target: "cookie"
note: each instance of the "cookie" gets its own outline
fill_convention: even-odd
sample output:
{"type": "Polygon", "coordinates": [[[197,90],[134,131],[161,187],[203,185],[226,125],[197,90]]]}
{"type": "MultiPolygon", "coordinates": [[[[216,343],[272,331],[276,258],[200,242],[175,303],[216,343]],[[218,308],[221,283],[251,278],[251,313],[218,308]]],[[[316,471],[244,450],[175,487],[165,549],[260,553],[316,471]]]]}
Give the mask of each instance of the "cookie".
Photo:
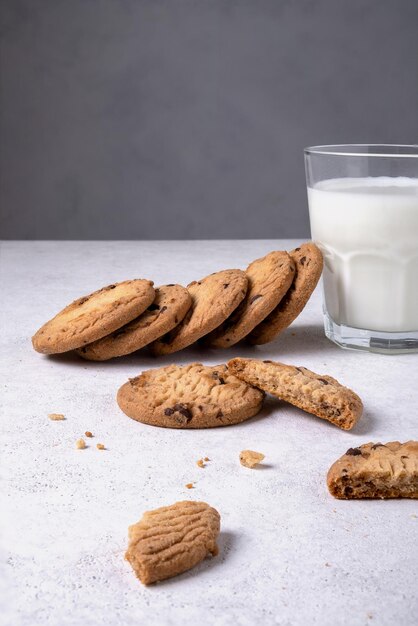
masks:
{"type": "Polygon", "coordinates": [[[131,418],[150,425],[172,428],[207,428],[235,424],[243,421],[259,412],[263,403],[264,393],[240,380],[230,373],[225,365],[207,367],[199,363],[193,363],[185,366],[172,365],[143,372],[140,376],[131,379],[120,388],[117,395],[117,401],[122,411],[131,418]]]}
{"type": "Polygon", "coordinates": [[[199,281],[194,281],[187,286],[192,299],[192,305],[182,322],[172,331],[151,345],[151,349],[155,355],[169,354],[185,348],[213,330],[229,317],[246,295],[248,282],[244,271],[232,269],[214,273],[199,281]]]}
{"type": "Polygon", "coordinates": [[[248,280],[248,288],[245,298],[228,319],[205,338],[203,343],[213,348],[226,348],[235,344],[253,330],[280,302],[292,284],[295,273],[294,263],[286,251],[274,251],[261,258],[254,261],[247,267],[246,272],[248,280]]]}
{"type": "Polygon", "coordinates": [[[368,443],[355,448],[351,448],[339,459],[332,465],[328,472],[327,479],[328,489],[333,496],[340,499],[385,498],[418,498],[418,441],[409,441],[405,443],[391,442],[386,444],[376,443],[378,444],[368,443]]]}
{"type": "Polygon", "coordinates": [[[253,345],[260,345],[271,341],[282,331],[290,325],[303,310],[316,286],[321,275],[323,267],[323,260],[322,253],[314,243],[306,243],[289,253],[295,264],[295,277],[289,289],[278,305],[247,337],[248,342],[253,345]]]}
{"type": "Polygon", "coordinates": [[[327,420],[345,430],[350,430],[356,423],[361,416],[363,408],[360,398],[351,390],[343,386],[332,377],[325,375],[319,375],[303,367],[297,367],[271,361],[261,361],[250,359],[235,358],[228,362],[229,371],[240,379],[265,391],[305,411],[327,420]]]}
{"type": "Polygon", "coordinates": [[[61,353],[79,348],[86,344],[93,342],[116,330],[142,313],[152,302],[154,298],[153,282],[142,279],[136,279],[110,285],[87,296],[81,297],[66,307],[53,318],[41,327],[32,338],[33,347],[36,351],[47,354],[61,353]]]}
{"type": "Polygon", "coordinates": [[[143,584],[148,585],[180,574],[192,568],[210,555],[216,556],[219,552],[216,541],[220,530],[220,515],[216,510],[204,502],[188,501],[182,501],[169,506],[145,512],[141,520],[129,527],[129,542],[125,557],[130,563],[136,575],[143,584]]]}
{"type": "Polygon", "coordinates": [[[174,328],[185,316],[191,305],[191,297],[187,289],[179,285],[166,285],[155,289],[155,299],[141,315],[119,329],[97,341],[80,348],[77,352],[83,359],[98,361],[102,361],[132,353],[157,339],[174,328]]]}

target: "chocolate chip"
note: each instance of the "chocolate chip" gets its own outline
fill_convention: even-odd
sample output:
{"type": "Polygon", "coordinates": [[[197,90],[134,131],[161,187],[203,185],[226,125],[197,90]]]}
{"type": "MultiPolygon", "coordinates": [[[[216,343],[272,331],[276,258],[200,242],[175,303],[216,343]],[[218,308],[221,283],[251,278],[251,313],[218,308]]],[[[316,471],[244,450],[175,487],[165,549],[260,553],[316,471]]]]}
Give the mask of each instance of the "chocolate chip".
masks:
{"type": "Polygon", "coordinates": [[[83,304],[87,301],[89,300],[89,296],[81,298],[80,298],[78,302],[78,306],[82,305],[83,304]]]}
{"type": "Polygon", "coordinates": [[[273,363],[273,361],[269,360],[263,360],[263,363],[273,363]]]}
{"type": "Polygon", "coordinates": [[[219,410],[216,416],[216,418],[220,418],[219,419],[223,417],[224,417],[223,412],[220,410],[219,410]]]}
{"type": "Polygon", "coordinates": [[[355,456],[362,455],[362,453],[360,449],[358,448],[349,448],[346,453],[346,455],[350,455],[355,456]]]}
{"type": "Polygon", "coordinates": [[[203,406],[202,405],[198,405],[198,408],[201,412],[203,410],[203,406]]]}
{"type": "Polygon", "coordinates": [[[405,455],[401,456],[401,459],[408,459],[409,457],[405,455]]]}
{"type": "Polygon", "coordinates": [[[153,311],[161,309],[159,308],[161,307],[157,304],[153,303],[148,307],[148,311],[153,311]]]}
{"type": "Polygon", "coordinates": [[[116,288],[116,285],[112,284],[113,285],[109,285],[108,288],[108,289],[112,289],[116,288]]]}
{"type": "Polygon", "coordinates": [[[169,287],[174,286],[174,284],[168,284],[165,286],[169,287]]]}
{"type": "Polygon", "coordinates": [[[167,310],[167,306],[163,306],[160,311],[162,313],[166,311],[167,310]]]}
{"type": "Polygon", "coordinates": [[[378,443],[376,445],[375,443],[372,447],[373,451],[374,450],[379,447],[385,447],[384,444],[378,443]]]}
{"type": "Polygon", "coordinates": [[[302,266],[304,265],[306,260],[306,256],[303,256],[302,258],[301,256],[300,263],[302,266]]]}
{"type": "Polygon", "coordinates": [[[164,414],[167,416],[170,416],[175,412],[173,408],[167,408],[164,410],[164,414]]]}
{"type": "Polygon", "coordinates": [[[328,381],[324,380],[326,379],[321,378],[317,379],[325,385],[328,385],[329,384],[328,381]]]}
{"type": "Polygon", "coordinates": [[[225,283],[227,284],[223,284],[223,288],[226,289],[229,285],[229,283],[225,283]]]}
{"type": "Polygon", "coordinates": [[[174,411],[179,413],[185,417],[187,422],[191,421],[192,417],[193,417],[191,412],[187,405],[182,403],[178,403],[173,406],[174,411]]]}
{"type": "Polygon", "coordinates": [[[221,377],[219,377],[219,381],[221,385],[225,384],[225,382],[223,378],[221,377]]]}
{"type": "Polygon", "coordinates": [[[301,248],[299,246],[297,249],[296,247],[294,251],[300,251],[301,248]]]}
{"type": "Polygon", "coordinates": [[[251,304],[258,299],[262,297],[262,295],[260,294],[253,296],[250,301],[249,304],[251,304]]]}

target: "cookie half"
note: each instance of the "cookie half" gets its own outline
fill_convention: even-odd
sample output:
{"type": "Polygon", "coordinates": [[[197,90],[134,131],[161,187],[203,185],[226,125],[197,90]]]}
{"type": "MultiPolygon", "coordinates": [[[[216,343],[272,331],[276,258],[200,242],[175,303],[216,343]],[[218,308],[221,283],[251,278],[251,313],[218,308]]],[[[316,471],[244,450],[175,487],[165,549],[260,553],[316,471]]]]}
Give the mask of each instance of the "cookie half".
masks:
{"type": "Polygon", "coordinates": [[[218,550],[216,541],[220,530],[220,515],[216,510],[204,502],[184,501],[154,510],[145,512],[141,520],[129,527],[129,544],[125,556],[130,563],[140,581],[147,585],[175,576],[190,569],[209,555],[217,556],[218,550]]]}
{"type": "Polygon", "coordinates": [[[263,403],[264,393],[233,376],[225,365],[209,367],[197,362],[184,366],[172,365],[143,372],[140,376],[131,379],[120,388],[117,395],[117,401],[122,411],[131,418],[144,423],[161,427],[186,429],[225,426],[242,422],[258,413],[263,403]]]}
{"type": "Polygon", "coordinates": [[[292,284],[295,273],[295,264],[286,251],[273,251],[265,256],[252,262],[246,269],[246,273],[248,280],[248,288],[245,298],[228,319],[205,338],[204,343],[210,347],[217,348],[226,348],[235,344],[253,330],[280,302],[292,284]]]}
{"type": "Polygon", "coordinates": [[[102,361],[132,353],[142,348],[176,327],[184,317],[191,306],[192,300],[188,290],[180,285],[168,285],[155,288],[155,299],[141,315],[119,329],[97,341],[78,349],[77,353],[84,359],[97,361],[102,361]]]}
{"type": "Polygon", "coordinates": [[[418,498],[418,441],[410,441],[402,443],[396,441],[384,444],[378,443],[367,443],[355,448],[351,448],[331,466],[327,476],[327,483],[330,493],[335,497],[340,499],[385,498],[418,498]]]}
{"type": "Polygon", "coordinates": [[[172,331],[151,345],[151,350],[157,355],[171,354],[192,344],[202,337],[210,332],[228,318],[244,298],[247,291],[248,281],[244,271],[233,269],[214,273],[198,281],[194,281],[187,286],[192,299],[192,305],[182,322],[172,331]]]}
{"type": "Polygon", "coordinates": [[[353,391],[343,386],[335,379],[326,375],[319,375],[303,367],[297,367],[271,361],[262,361],[250,359],[235,358],[228,362],[229,371],[236,376],[247,383],[255,386],[305,411],[327,420],[345,430],[350,430],[362,415],[363,407],[361,400],[353,391]]]}
{"type": "Polygon", "coordinates": [[[304,308],[316,286],[321,275],[323,267],[323,260],[322,253],[314,243],[305,243],[289,253],[295,264],[295,277],[289,289],[278,305],[247,337],[248,342],[254,345],[260,345],[271,341],[294,321],[304,308]]]}
{"type": "Polygon", "coordinates": [[[113,284],[76,300],[65,308],[40,328],[32,338],[33,347],[36,351],[47,354],[60,353],[76,349],[103,337],[119,328],[141,314],[152,302],[154,298],[153,282],[145,279],[136,279],[113,284]]]}

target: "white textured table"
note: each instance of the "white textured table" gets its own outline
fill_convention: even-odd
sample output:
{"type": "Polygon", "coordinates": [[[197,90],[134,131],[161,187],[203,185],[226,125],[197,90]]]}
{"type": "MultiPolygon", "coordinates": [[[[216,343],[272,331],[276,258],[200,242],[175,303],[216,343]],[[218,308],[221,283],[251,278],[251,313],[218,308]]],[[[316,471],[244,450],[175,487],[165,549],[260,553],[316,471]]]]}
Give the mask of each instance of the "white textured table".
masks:
{"type": "Polygon", "coordinates": [[[221,242],[66,242],[11,242],[1,245],[2,334],[2,420],[3,512],[3,545],[7,593],[2,594],[1,616],[5,624],[18,625],[217,625],[386,625],[407,626],[417,623],[418,504],[413,501],[335,501],[327,492],[325,478],[328,466],[348,448],[368,441],[407,440],[418,435],[418,355],[390,356],[342,351],[323,336],[319,290],[315,293],[302,315],[277,341],[260,348],[243,347],[214,353],[189,350],[158,360],[140,354],[101,364],[84,362],[73,356],[46,358],[31,350],[30,335],[68,302],[103,285],[128,278],[147,277],[158,283],[187,282],[219,269],[242,266],[274,248],[293,247],[296,241],[227,241],[221,242]],[[172,362],[186,363],[197,359],[213,364],[236,355],[259,356],[301,365],[332,375],[358,392],[365,402],[365,416],[350,434],[282,403],[268,402],[262,414],[241,425],[202,431],[160,430],[131,421],[119,411],[114,395],[121,384],[144,369],[172,362]],[[218,509],[223,517],[219,556],[172,580],[147,588],[139,584],[123,555],[127,542],[127,527],[145,511],[183,499],[203,499],[218,509]],[[267,456],[263,469],[252,471],[240,466],[237,456],[243,447],[262,451],[267,456]],[[96,435],[87,450],[76,450],[74,443],[88,429],[96,435]],[[67,421],[50,422],[47,413],[64,412],[67,421]],[[197,467],[195,461],[206,454],[212,460],[204,470],[197,467]],[[98,440],[109,450],[100,453],[94,446],[98,440]],[[193,492],[183,487],[190,481],[197,481],[193,492]]]}

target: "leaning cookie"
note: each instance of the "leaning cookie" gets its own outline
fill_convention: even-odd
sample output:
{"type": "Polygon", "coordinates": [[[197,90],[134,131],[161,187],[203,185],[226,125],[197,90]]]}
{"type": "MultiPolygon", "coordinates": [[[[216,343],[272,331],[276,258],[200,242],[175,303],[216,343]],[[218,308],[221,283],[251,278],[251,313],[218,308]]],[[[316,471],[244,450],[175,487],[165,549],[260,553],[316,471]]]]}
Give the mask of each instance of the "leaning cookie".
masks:
{"type": "Polygon", "coordinates": [[[157,355],[162,355],[176,352],[192,344],[210,332],[228,318],[244,298],[247,290],[248,281],[244,271],[234,269],[217,272],[202,279],[189,284],[188,289],[192,299],[192,305],[182,322],[173,330],[150,345],[151,351],[157,355]]]}
{"type": "Polygon", "coordinates": [[[120,388],[117,395],[117,401],[122,411],[132,419],[155,426],[186,429],[225,426],[241,422],[257,414],[263,405],[264,393],[240,380],[230,373],[225,365],[209,367],[197,362],[184,366],[172,365],[143,372],[140,376],[131,379],[120,388]]]}
{"type": "Polygon", "coordinates": [[[316,286],[321,275],[323,267],[323,260],[322,253],[314,243],[305,243],[291,252],[290,256],[295,263],[296,271],[294,280],[287,293],[278,305],[247,337],[248,342],[254,345],[260,345],[271,341],[294,321],[304,308],[316,286]]]}
{"type": "Polygon", "coordinates": [[[118,330],[97,341],[80,348],[77,352],[83,359],[98,361],[102,361],[132,353],[142,348],[176,327],[185,316],[191,305],[192,301],[188,290],[181,286],[172,284],[155,288],[155,299],[141,315],[118,330]]]}
{"type": "Polygon", "coordinates": [[[205,345],[215,348],[226,348],[235,344],[253,330],[280,302],[288,290],[294,278],[295,272],[294,262],[286,251],[273,251],[265,256],[252,262],[246,269],[246,273],[248,280],[248,288],[245,298],[226,321],[204,338],[205,345]]]}
{"type": "Polygon", "coordinates": [[[220,515],[216,510],[204,502],[188,501],[182,501],[174,504],[144,513],[141,520],[129,527],[129,544],[125,556],[130,563],[140,581],[146,585],[154,583],[177,575],[190,569],[208,556],[215,556],[219,553],[216,541],[220,530],[220,515]]]}
{"type": "Polygon", "coordinates": [[[249,384],[259,388],[305,411],[327,420],[345,430],[350,430],[362,415],[363,407],[361,399],[351,390],[343,386],[335,379],[326,375],[319,375],[303,367],[297,367],[271,361],[260,361],[252,359],[235,358],[228,362],[228,368],[230,372],[249,384]]]}
{"type": "Polygon", "coordinates": [[[39,352],[49,354],[60,353],[76,349],[101,338],[118,329],[142,313],[152,302],[154,298],[153,282],[148,280],[136,279],[113,284],[103,288],[89,295],[82,297],[70,304],[40,328],[32,338],[33,348],[39,352]]]}
{"type": "Polygon", "coordinates": [[[340,499],[385,498],[418,498],[418,441],[409,441],[405,443],[393,442],[382,444],[367,443],[355,448],[351,448],[331,466],[327,476],[327,483],[330,493],[335,497],[340,499]]]}

